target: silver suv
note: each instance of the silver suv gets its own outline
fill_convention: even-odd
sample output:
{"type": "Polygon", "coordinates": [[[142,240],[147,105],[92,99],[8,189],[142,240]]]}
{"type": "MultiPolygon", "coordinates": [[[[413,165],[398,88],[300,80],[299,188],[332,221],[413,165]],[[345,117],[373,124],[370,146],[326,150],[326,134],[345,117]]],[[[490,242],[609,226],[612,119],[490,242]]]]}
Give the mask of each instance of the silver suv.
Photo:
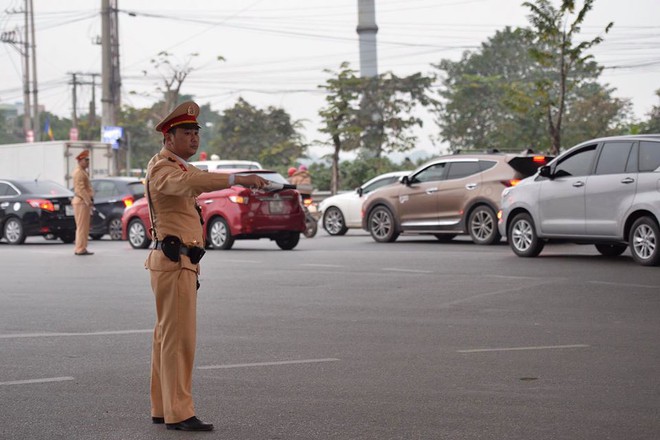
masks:
{"type": "Polygon", "coordinates": [[[622,254],[628,246],[634,259],[642,265],[653,266],[660,265],[659,230],[660,208],[660,135],[633,135],[594,139],[573,147],[539,170],[537,174],[503,192],[498,226],[501,234],[507,236],[511,249],[519,257],[533,257],[538,256],[547,241],[556,240],[595,245],[601,255],[614,256],[622,254]]]}

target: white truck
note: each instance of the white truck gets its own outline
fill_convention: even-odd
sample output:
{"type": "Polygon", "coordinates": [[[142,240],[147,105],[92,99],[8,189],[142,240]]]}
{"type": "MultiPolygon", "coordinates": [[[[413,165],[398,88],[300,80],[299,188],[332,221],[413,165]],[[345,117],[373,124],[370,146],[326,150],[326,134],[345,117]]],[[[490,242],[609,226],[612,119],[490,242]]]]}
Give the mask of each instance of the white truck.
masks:
{"type": "Polygon", "coordinates": [[[69,188],[73,187],[72,175],[77,163],[76,156],[82,151],[86,149],[90,151],[90,164],[89,168],[90,178],[106,177],[114,174],[113,165],[113,152],[111,144],[107,143],[90,141],[50,141],[46,142],[11,144],[0,145],[0,178],[12,178],[50,180],[69,188]]]}

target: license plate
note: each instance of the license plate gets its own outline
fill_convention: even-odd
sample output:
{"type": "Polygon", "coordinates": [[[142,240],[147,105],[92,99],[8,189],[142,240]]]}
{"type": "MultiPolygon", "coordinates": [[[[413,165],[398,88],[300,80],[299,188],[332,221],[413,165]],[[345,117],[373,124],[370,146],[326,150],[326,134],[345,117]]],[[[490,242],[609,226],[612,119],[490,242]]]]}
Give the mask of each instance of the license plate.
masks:
{"type": "Polygon", "coordinates": [[[269,203],[269,207],[270,213],[275,214],[281,214],[284,210],[284,205],[282,201],[270,201],[269,203]]]}
{"type": "Polygon", "coordinates": [[[65,215],[68,216],[73,216],[74,214],[74,210],[72,205],[65,205],[65,215]]]}

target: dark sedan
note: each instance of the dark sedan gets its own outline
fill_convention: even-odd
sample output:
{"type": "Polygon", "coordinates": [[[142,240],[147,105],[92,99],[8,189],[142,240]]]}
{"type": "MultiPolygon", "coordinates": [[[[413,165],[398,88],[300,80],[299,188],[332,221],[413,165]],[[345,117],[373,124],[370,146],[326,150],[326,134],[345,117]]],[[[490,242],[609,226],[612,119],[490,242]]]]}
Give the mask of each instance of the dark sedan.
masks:
{"type": "Polygon", "coordinates": [[[66,243],[73,243],[76,229],[71,202],[74,194],[66,188],[52,181],[0,179],[0,228],[3,238],[10,244],[14,245],[23,243],[28,236],[54,236],[66,243]]]}
{"type": "Polygon", "coordinates": [[[90,238],[98,240],[108,233],[112,240],[122,240],[122,224],[121,219],[124,212],[125,208],[129,207],[137,200],[143,197],[145,193],[144,185],[141,179],[129,177],[108,177],[108,178],[91,179],[92,186],[94,190],[94,205],[95,211],[93,215],[90,230],[90,238]]]}

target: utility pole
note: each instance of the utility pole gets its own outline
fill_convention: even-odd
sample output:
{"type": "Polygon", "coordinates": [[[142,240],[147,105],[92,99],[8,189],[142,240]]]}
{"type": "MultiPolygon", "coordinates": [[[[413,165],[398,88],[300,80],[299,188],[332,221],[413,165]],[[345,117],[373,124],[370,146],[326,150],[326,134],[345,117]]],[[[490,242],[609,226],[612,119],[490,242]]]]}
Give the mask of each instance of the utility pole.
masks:
{"type": "MultiPolygon", "coordinates": [[[[118,6],[117,5],[118,0],[101,0],[102,26],[102,34],[101,38],[102,52],[102,127],[113,126],[117,126],[118,112],[120,107],[121,89],[121,84],[119,64],[118,6]]],[[[119,166],[119,150],[117,146],[113,144],[114,162],[114,174],[118,174],[119,166]]]]}
{"type": "Polygon", "coordinates": [[[115,126],[117,122],[117,114],[120,107],[121,87],[121,83],[119,65],[119,49],[117,4],[118,0],[101,0],[102,26],[102,34],[101,38],[102,52],[102,126],[115,126]]]}
{"type": "Polygon", "coordinates": [[[72,128],[78,128],[77,109],[77,73],[71,73],[72,77],[72,83],[71,81],[72,87],[72,128]]]}
{"type": "Polygon", "coordinates": [[[91,94],[91,99],[89,103],[89,109],[88,122],[90,128],[94,126],[96,121],[96,108],[95,104],[96,94],[95,87],[96,89],[96,78],[100,74],[94,73],[68,72],[72,77],[70,84],[72,84],[72,125],[74,128],[78,128],[78,120],[77,111],[78,107],[77,92],[77,87],[84,85],[92,85],[91,94]],[[79,77],[91,77],[91,81],[80,80],[79,77]]]}
{"type": "Polygon", "coordinates": [[[37,75],[36,52],[36,44],[34,22],[34,15],[33,0],[29,0],[29,14],[30,18],[31,40],[32,71],[33,89],[32,91],[33,95],[33,128],[35,141],[41,141],[42,135],[42,131],[40,125],[40,111],[38,101],[38,86],[37,75]]]}
{"type": "Polygon", "coordinates": [[[23,121],[23,128],[26,141],[40,140],[39,115],[37,89],[38,91],[36,72],[36,47],[34,27],[34,19],[32,5],[32,0],[24,0],[24,5],[22,10],[6,10],[8,14],[24,14],[24,28],[22,32],[18,29],[11,31],[2,32],[0,35],[0,41],[12,45],[19,53],[22,57],[23,79],[23,104],[24,108],[23,121]],[[33,79],[32,91],[30,84],[31,78],[33,79]],[[31,95],[33,92],[33,100],[31,104],[31,95]],[[32,56],[32,63],[30,63],[30,56],[32,56]]]}
{"type": "Polygon", "coordinates": [[[91,127],[95,125],[96,121],[96,77],[100,75],[95,73],[89,74],[92,78],[92,83],[91,98],[89,106],[89,126],[91,127]]]}
{"type": "Polygon", "coordinates": [[[24,134],[27,141],[28,134],[32,128],[33,123],[30,101],[30,85],[29,40],[29,25],[27,5],[27,0],[25,0],[24,15],[25,23],[24,50],[23,54],[24,60],[24,134]]]}

